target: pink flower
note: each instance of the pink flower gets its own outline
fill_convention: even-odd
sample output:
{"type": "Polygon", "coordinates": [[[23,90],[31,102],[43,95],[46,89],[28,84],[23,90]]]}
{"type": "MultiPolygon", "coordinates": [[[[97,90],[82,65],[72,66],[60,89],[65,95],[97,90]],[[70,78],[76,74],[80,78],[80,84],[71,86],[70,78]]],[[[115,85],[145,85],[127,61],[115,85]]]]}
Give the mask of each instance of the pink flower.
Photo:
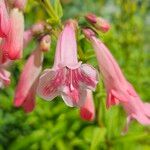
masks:
{"type": "Polygon", "coordinates": [[[91,42],[94,48],[98,62],[100,69],[101,72],[104,79],[104,83],[106,88],[107,94],[107,107],[120,103],[124,108],[127,113],[128,116],[127,121],[127,125],[128,125],[131,119],[135,119],[139,122],[144,125],[150,125],[150,104],[146,103],[143,103],[138,95],[132,86],[125,78],[119,66],[114,58],[110,52],[107,48],[99,39],[94,36],[91,30],[86,30],[85,28],[84,32],[87,37],[91,42]]]}
{"type": "Polygon", "coordinates": [[[37,84],[40,73],[42,68],[43,56],[41,49],[40,50],[39,45],[37,48],[31,55],[28,59],[27,62],[24,67],[23,72],[22,72],[20,77],[19,82],[16,89],[14,101],[14,105],[17,107],[23,107],[26,112],[28,112],[32,111],[35,105],[35,97],[37,84]]]}
{"type": "Polygon", "coordinates": [[[94,14],[92,13],[88,13],[85,17],[87,21],[93,25],[97,30],[99,30],[103,32],[105,32],[109,31],[110,27],[110,24],[104,19],[100,17],[98,17],[94,14]]]}
{"type": "Polygon", "coordinates": [[[9,17],[6,7],[4,0],[0,0],[0,37],[6,37],[9,31],[10,26],[9,17]]]}
{"type": "Polygon", "coordinates": [[[12,9],[10,15],[10,29],[8,34],[5,40],[4,41],[2,48],[4,52],[5,55],[11,60],[13,60],[18,59],[22,57],[23,43],[24,24],[24,18],[22,13],[17,9],[12,9]]]}
{"type": "Polygon", "coordinates": [[[78,62],[77,57],[77,46],[75,34],[75,23],[72,21],[68,21],[65,26],[59,37],[57,45],[54,64],[52,68],[53,69],[48,69],[44,71],[39,80],[39,86],[38,84],[37,92],[43,99],[47,100],[51,100],[53,99],[57,96],[61,95],[66,105],[71,106],[82,106],[85,100],[86,96],[86,89],[90,89],[94,90],[96,85],[98,81],[97,73],[95,69],[89,65],[85,64],[81,64],[81,62],[78,62]]]}
{"type": "Polygon", "coordinates": [[[93,121],[95,117],[95,110],[93,98],[92,91],[91,90],[87,90],[87,96],[84,104],[83,105],[82,107],[81,105],[80,111],[80,115],[82,119],[89,121],[93,121]]]}

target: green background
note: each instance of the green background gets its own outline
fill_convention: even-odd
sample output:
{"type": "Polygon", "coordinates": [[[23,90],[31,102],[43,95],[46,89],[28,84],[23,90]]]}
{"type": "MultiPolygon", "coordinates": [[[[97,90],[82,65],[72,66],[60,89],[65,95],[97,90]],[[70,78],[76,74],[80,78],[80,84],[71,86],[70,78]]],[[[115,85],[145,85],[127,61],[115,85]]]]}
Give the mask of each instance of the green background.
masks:
{"type": "MultiPolygon", "coordinates": [[[[14,90],[18,80],[20,73],[27,58],[32,50],[34,50],[36,43],[34,39],[24,51],[24,59],[17,61],[11,66],[12,80],[11,85],[7,88],[0,91],[0,150],[71,150],[150,150],[150,127],[144,127],[135,121],[132,122],[126,135],[122,136],[121,132],[126,120],[126,115],[121,106],[115,106],[108,110],[105,109],[106,93],[101,80],[94,95],[94,99],[96,107],[96,118],[94,122],[86,122],[80,119],[78,108],[70,108],[65,105],[61,98],[57,98],[50,102],[47,102],[37,97],[35,110],[31,114],[26,114],[20,109],[13,108],[13,102],[14,90]]],[[[107,19],[111,24],[111,29],[108,33],[99,35],[102,40],[103,40],[117,60],[121,67],[126,77],[133,85],[141,97],[143,101],[150,101],[150,66],[150,27],[150,0],[62,0],[63,9],[64,13],[63,20],[70,18],[79,18],[79,22],[82,22],[83,16],[86,12],[93,12],[107,19]]],[[[29,0],[25,13],[26,28],[27,28],[34,23],[47,17],[44,9],[33,0],[29,0]]],[[[78,41],[86,57],[80,58],[83,62],[89,63],[98,68],[92,48],[87,41],[85,39],[78,41]]],[[[50,52],[46,53],[45,56],[43,68],[51,67],[53,64],[53,59],[56,43],[56,39],[53,39],[50,52]]]]}

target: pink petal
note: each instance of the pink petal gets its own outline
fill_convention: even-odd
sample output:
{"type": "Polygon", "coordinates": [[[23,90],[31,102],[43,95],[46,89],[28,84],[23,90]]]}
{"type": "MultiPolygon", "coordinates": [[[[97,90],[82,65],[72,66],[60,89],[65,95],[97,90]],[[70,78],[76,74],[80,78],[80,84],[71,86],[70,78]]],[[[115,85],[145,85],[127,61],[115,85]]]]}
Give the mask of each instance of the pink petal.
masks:
{"type": "Polygon", "coordinates": [[[27,62],[24,67],[23,72],[22,72],[20,77],[19,82],[16,89],[14,101],[14,105],[17,107],[21,106],[24,102],[28,95],[31,89],[31,88],[39,76],[40,72],[41,72],[42,66],[43,57],[42,53],[39,49],[38,47],[31,55],[28,59],[27,62]]]}
{"type": "Polygon", "coordinates": [[[90,89],[93,90],[95,89],[99,79],[97,70],[93,67],[89,65],[85,64],[82,64],[80,68],[81,68],[81,72],[83,73],[81,73],[83,77],[82,76],[81,81],[84,85],[85,86],[90,89]]]}
{"type": "Polygon", "coordinates": [[[29,92],[22,105],[23,108],[26,113],[28,113],[32,111],[34,109],[35,105],[36,90],[37,85],[38,81],[37,79],[33,84],[29,92]]]}
{"type": "Polygon", "coordinates": [[[78,63],[77,56],[77,46],[75,32],[75,28],[73,27],[74,25],[70,22],[68,22],[65,26],[64,30],[62,32],[61,36],[60,55],[60,64],[61,62],[62,66],[66,66],[71,69],[75,69],[79,67],[80,65],[80,63],[78,63]]]}
{"type": "Polygon", "coordinates": [[[0,37],[6,37],[9,31],[10,26],[9,17],[6,7],[5,2],[4,0],[0,0],[0,37]]]}
{"type": "Polygon", "coordinates": [[[23,47],[25,48],[32,39],[33,38],[33,34],[30,28],[28,31],[27,29],[24,33],[23,40],[23,47]]]}
{"type": "Polygon", "coordinates": [[[1,87],[5,86],[6,84],[6,86],[10,84],[10,72],[9,72],[3,68],[0,67],[0,77],[1,87]]]}
{"type": "Polygon", "coordinates": [[[72,90],[71,90],[66,86],[64,87],[63,88],[61,94],[62,97],[66,105],[70,107],[76,107],[74,106],[78,107],[83,105],[86,97],[87,93],[85,89],[75,89],[75,88],[72,90]]]}
{"type": "Polygon", "coordinates": [[[17,10],[19,9],[13,9],[10,14],[10,30],[8,36],[5,41],[4,46],[3,44],[3,49],[6,54],[8,54],[9,59],[13,60],[18,59],[22,57],[23,43],[24,24],[24,18],[22,13],[17,10]]]}
{"type": "Polygon", "coordinates": [[[41,97],[46,100],[52,100],[57,96],[59,95],[59,90],[58,90],[62,83],[63,77],[63,70],[46,70],[41,77],[40,77],[38,86],[37,91],[37,92],[40,96],[41,97]]]}
{"type": "Polygon", "coordinates": [[[93,121],[95,117],[95,109],[93,99],[92,91],[91,90],[87,90],[87,96],[85,102],[83,106],[81,106],[80,111],[80,115],[82,119],[89,121],[93,121]]]}

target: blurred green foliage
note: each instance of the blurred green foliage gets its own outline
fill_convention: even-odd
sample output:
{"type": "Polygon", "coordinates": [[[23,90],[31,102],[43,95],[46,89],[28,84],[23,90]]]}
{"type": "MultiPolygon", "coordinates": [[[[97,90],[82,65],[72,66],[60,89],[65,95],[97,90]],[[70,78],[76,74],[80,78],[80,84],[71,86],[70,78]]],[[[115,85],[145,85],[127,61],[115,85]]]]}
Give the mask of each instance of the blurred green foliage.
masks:
{"type": "MultiPolygon", "coordinates": [[[[0,91],[0,150],[27,150],[25,149],[34,150],[110,150],[150,150],[150,127],[144,127],[135,121],[131,123],[128,133],[122,137],[121,132],[126,120],[126,115],[121,107],[116,106],[106,111],[105,104],[106,96],[102,81],[99,84],[95,93],[94,93],[96,109],[96,118],[94,122],[85,122],[80,119],[78,109],[76,108],[70,108],[65,105],[61,98],[57,98],[51,102],[47,102],[37,98],[35,110],[31,114],[26,114],[20,109],[13,108],[13,102],[14,90],[24,63],[30,52],[34,49],[36,42],[34,41],[24,50],[24,59],[13,64],[11,69],[12,75],[12,85],[6,89],[0,91]]],[[[150,0],[74,0],[62,0],[63,9],[64,13],[63,20],[74,17],[82,21],[83,15],[87,12],[93,12],[109,20],[112,26],[111,31],[104,35],[102,33],[100,36],[109,48],[119,63],[128,80],[133,84],[143,100],[148,101],[150,98],[150,78],[149,80],[150,72],[150,35],[150,0]]],[[[38,3],[33,0],[29,0],[29,2],[25,12],[26,28],[33,24],[33,23],[46,18],[46,12],[38,3]]],[[[91,47],[87,41],[84,39],[79,41],[80,44],[85,56],[88,56],[90,52],[90,57],[81,59],[83,61],[91,64],[97,67],[96,60],[91,47]]],[[[53,39],[51,50],[48,54],[45,55],[44,68],[52,66],[53,62],[54,51],[56,43],[55,39],[53,39]]]]}

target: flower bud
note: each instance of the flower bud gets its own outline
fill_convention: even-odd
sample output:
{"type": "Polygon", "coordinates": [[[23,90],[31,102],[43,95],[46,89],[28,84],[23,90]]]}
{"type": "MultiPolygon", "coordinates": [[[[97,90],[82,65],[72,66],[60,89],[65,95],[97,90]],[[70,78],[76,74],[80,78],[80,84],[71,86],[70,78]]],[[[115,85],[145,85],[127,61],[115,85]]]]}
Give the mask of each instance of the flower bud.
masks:
{"type": "Polygon", "coordinates": [[[40,42],[40,50],[44,52],[48,51],[50,47],[51,41],[51,37],[49,35],[45,35],[44,38],[43,36],[40,42]]]}
{"type": "Polygon", "coordinates": [[[33,25],[31,30],[32,30],[33,35],[43,33],[44,31],[44,23],[42,22],[40,22],[38,23],[34,25],[33,25]]]}
{"type": "Polygon", "coordinates": [[[67,20],[65,24],[67,25],[67,24],[73,27],[75,31],[77,30],[78,26],[78,24],[76,20],[70,19],[68,20],[67,20]]]}
{"type": "Polygon", "coordinates": [[[98,30],[100,30],[100,31],[105,33],[105,32],[109,31],[110,27],[110,24],[104,19],[100,17],[98,17],[94,14],[90,13],[85,16],[85,17],[87,21],[91,24],[98,30]]]}
{"type": "Polygon", "coordinates": [[[27,1],[28,0],[11,0],[11,2],[13,5],[15,7],[21,10],[23,10],[25,8],[27,1]]]}
{"type": "Polygon", "coordinates": [[[84,34],[86,38],[90,40],[92,36],[96,36],[94,31],[92,29],[88,28],[84,28],[83,30],[82,28],[83,34],[84,34]]]}

